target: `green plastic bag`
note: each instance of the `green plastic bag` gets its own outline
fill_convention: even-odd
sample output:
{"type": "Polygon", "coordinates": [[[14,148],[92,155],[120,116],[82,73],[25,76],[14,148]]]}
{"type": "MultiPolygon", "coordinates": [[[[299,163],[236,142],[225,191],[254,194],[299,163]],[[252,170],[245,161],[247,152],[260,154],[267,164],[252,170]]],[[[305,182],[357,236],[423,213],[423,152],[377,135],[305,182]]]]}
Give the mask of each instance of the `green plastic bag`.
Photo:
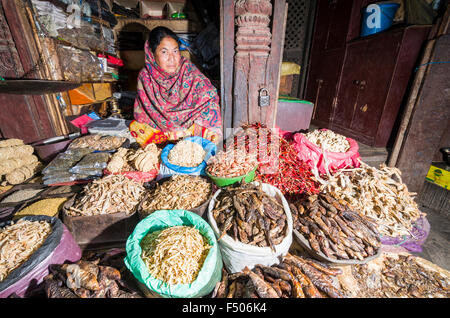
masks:
{"type": "Polygon", "coordinates": [[[207,222],[195,213],[184,210],[159,210],[154,212],[138,223],[133,232],[128,238],[126,244],[126,249],[127,255],[124,260],[126,266],[132,273],[137,280],[151,290],[157,293],[163,297],[178,298],[188,298],[201,297],[209,294],[214,289],[216,284],[221,280],[222,272],[222,257],[213,230],[207,222]],[[149,233],[178,225],[193,226],[207,239],[209,244],[212,246],[196,279],[192,284],[183,284],[171,285],[167,284],[162,281],[151,276],[146,266],[141,257],[142,250],[140,246],[141,240],[149,233]]]}

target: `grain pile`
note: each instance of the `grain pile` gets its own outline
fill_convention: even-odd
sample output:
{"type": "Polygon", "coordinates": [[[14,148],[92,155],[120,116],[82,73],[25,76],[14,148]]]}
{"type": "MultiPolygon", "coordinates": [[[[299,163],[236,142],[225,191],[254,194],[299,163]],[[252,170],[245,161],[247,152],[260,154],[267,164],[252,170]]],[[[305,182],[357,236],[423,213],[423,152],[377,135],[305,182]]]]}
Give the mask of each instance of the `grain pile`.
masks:
{"type": "Polygon", "coordinates": [[[199,176],[179,175],[174,175],[168,180],[159,185],[149,193],[148,197],[142,204],[143,213],[150,213],[150,211],[168,209],[166,210],[179,209],[187,210],[195,208],[206,202],[212,193],[212,185],[203,178],[199,176]]]}
{"type": "Polygon", "coordinates": [[[201,164],[205,157],[206,153],[201,145],[187,140],[182,140],[173,147],[169,153],[168,158],[169,163],[179,166],[186,167],[195,167],[201,164]]]}
{"type": "Polygon", "coordinates": [[[345,136],[335,133],[330,130],[314,130],[314,131],[304,134],[306,138],[314,144],[326,151],[331,152],[340,152],[344,153],[351,147],[345,136]]]}
{"type": "Polygon", "coordinates": [[[4,280],[13,270],[17,268],[31,256],[43,243],[46,238],[51,232],[51,226],[48,222],[42,221],[36,221],[20,220],[1,229],[0,230],[0,282],[4,280]]]}
{"type": "Polygon", "coordinates": [[[396,167],[388,167],[383,164],[379,170],[362,162],[359,168],[341,170],[337,173],[329,178],[324,185],[324,191],[330,194],[334,197],[344,200],[361,213],[375,220],[377,224],[378,231],[383,235],[395,237],[405,235],[409,235],[412,228],[412,224],[418,219],[425,214],[418,210],[418,206],[413,198],[416,194],[408,191],[407,186],[401,181],[401,173],[396,167]]]}
{"type": "Polygon", "coordinates": [[[57,216],[64,203],[69,199],[67,198],[48,198],[50,199],[45,199],[35,202],[14,214],[14,219],[29,215],[46,215],[52,217],[57,216]]]}
{"type": "Polygon", "coordinates": [[[140,244],[143,251],[141,257],[148,268],[151,275],[156,278],[161,280],[170,285],[181,284],[189,284],[195,281],[211,247],[204,236],[196,228],[185,226],[175,226],[160,231],[156,231],[149,234],[143,238],[140,244]]]}
{"type": "Polygon", "coordinates": [[[110,175],[86,185],[82,193],[74,203],[74,205],[68,208],[67,213],[72,216],[88,216],[124,212],[128,214],[134,213],[145,191],[144,187],[139,183],[133,181],[121,175],[110,175]]]}
{"type": "Polygon", "coordinates": [[[43,189],[24,189],[22,190],[18,190],[9,195],[1,201],[2,204],[9,203],[15,203],[27,200],[32,198],[35,196],[39,193],[43,191],[43,189]]]}

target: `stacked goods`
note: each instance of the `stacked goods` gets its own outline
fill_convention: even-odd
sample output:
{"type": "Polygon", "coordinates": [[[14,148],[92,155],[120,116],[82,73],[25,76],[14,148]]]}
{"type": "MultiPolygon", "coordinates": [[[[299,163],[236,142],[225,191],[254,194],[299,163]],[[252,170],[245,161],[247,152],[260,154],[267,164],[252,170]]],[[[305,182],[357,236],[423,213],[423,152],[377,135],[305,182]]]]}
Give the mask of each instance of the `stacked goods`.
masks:
{"type": "Polygon", "coordinates": [[[113,173],[117,173],[129,171],[134,171],[149,172],[156,169],[157,171],[160,160],[159,158],[161,151],[154,143],[147,145],[144,149],[132,150],[134,149],[119,148],[115,154],[112,157],[107,166],[107,170],[113,173]]]}
{"type": "Polygon", "coordinates": [[[201,164],[205,157],[206,153],[202,146],[200,144],[186,140],[182,140],[173,147],[169,153],[168,158],[169,163],[177,166],[188,167],[196,167],[201,164]]]}
{"type": "Polygon", "coordinates": [[[419,211],[417,203],[413,199],[414,193],[409,192],[406,185],[402,183],[400,172],[397,168],[381,165],[379,169],[362,163],[360,168],[349,169],[343,170],[330,177],[325,184],[324,191],[331,194],[335,197],[348,202],[354,208],[364,215],[373,219],[376,221],[378,230],[382,235],[394,237],[405,235],[410,235],[414,222],[426,214],[419,211]]]}
{"type": "Polygon", "coordinates": [[[118,148],[123,145],[126,140],[126,137],[108,136],[103,136],[95,134],[80,137],[71,142],[68,148],[70,149],[83,148],[87,148],[98,151],[109,151],[114,150],[118,148]]]}
{"type": "Polygon", "coordinates": [[[206,170],[210,175],[218,177],[229,178],[241,176],[248,174],[251,171],[255,169],[258,163],[255,155],[248,153],[242,149],[238,150],[232,149],[227,151],[219,151],[215,156],[211,157],[208,161],[208,165],[206,170]]]}
{"type": "Polygon", "coordinates": [[[316,261],[289,254],[279,264],[271,266],[257,265],[250,271],[247,267],[241,272],[230,274],[224,273],[222,281],[217,284],[212,296],[214,298],[321,298],[325,297],[340,298],[345,297],[334,277],[341,274],[341,270],[329,268],[329,267],[316,261]]]}
{"type": "MultiPolygon", "coordinates": [[[[45,185],[61,183],[74,181],[76,180],[89,179],[93,177],[92,175],[77,173],[73,173],[69,171],[87,155],[92,153],[93,150],[86,148],[80,148],[78,149],[69,149],[64,152],[57,155],[45,168],[42,172],[43,176],[43,182],[45,185]]],[[[101,159],[105,159],[103,155],[101,159]]],[[[95,165],[95,162],[92,163],[95,165]]]]}
{"type": "Polygon", "coordinates": [[[383,298],[449,298],[450,277],[448,272],[432,264],[430,266],[426,261],[411,255],[395,255],[385,254],[383,258],[375,264],[368,264],[352,266],[350,276],[341,279],[343,288],[352,297],[383,298]]]}
{"type": "Polygon", "coordinates": [[[330,130],[315,130],[306,134],[302,134],[310,141],[317,146],[328,152],[338,152],[345,153],[350,149],[350,145],[348,141],[345,136],[335,133],[330,130]]]}
{"type": "Polygon", "coordinates": [[[37,157],[33,154],[34,150],[32,146],[24,144],[22,140],[18,139],[7,139],[0,141],[0,176],[5,176],[5,180],[10,184],[19,184],[30,178],[42,169],[43,165],[39,162],[37,157]]]}
{"type": "Polygon", "coordinates": [[[269,247],[275,252],[275,246],[281,243],[286,236],[288,227],[287,217],[283,207],[276,199],[268,195],[262,190],[261,185],[245,184],[238,187],[229,187],[223,188],[216,198],[216,202],[212,211],[212,215],[220,232],[218,241],[227,234],[235,240],[247,244],[262,247],[269,247]]]}
{"type": "Polygon", "coordinates": [[[166,210],[180,209],[189,210],[198,207],[206,202],[209,198],[212,192],[212,185],[203,178],[199,176],[177,175],[173,175],[169,180],[165,181],[161,184],[156,185],[155,189],[153,189],[142,203],[142,212],[145,214],[149,214],[153,211],[158,210],[166,210]]]}
{"type": "Polygon", "coordinates": [[[54,265],[50,266],[50,274],[44,278],[44,288],[47,298],[141,298],[134,292],[129,292],[127,288],[123,288],[127,285],[122,280],[120,271],[113,267],[98,265],[98,261],[87,261],[81,260],[72,264],[54,265]]]}
{"type": "Polygon", "coordinates": [[[133,214],[143,195],[145,190],[143,186],[121,175],[110,175],[97,180],[85,186],[83,191],[75,201],[73,205],[67,209],[67,213],[71,216],[87,216],[109,214],[124,212],[127,214],[133,214]]]}
{"type": "Polygon", "coordinates": [[[14,222],[0,230],[0,282],[4,280],[9,274],[23,263],[43,244],[46,238],[52,231],[51,226],[48,222],[42,221],[36,221],[20,220],[15,223],[14,222]]]}
{"type": "Polygon", "coordinates": [[[360,215],[356,212],[352,211],[345,202],[340,202],[329,195],[319,194],[320,195],[309,196],[307,200],[303,200],[295,204],[290,204],[294,222],[294,227],[301,235],[307,239],[312,250],[320,255],[324,255],[330,260],[358,260],[362,261],[369,257],[376,255],[381,246],[379,235],[375,224],[366,217],[360,215]]]}
{"type": "Polygon", "coordinates": [[[196,228],[188,226],[174,226],[166,229],[147,234],[140,243],[142,250],[142,259],[148,268],[150,274],[154,277],[170,285],[183,284],[190,284],[195,281],[207,255],[211,247],[206,239],[196,228]]]}

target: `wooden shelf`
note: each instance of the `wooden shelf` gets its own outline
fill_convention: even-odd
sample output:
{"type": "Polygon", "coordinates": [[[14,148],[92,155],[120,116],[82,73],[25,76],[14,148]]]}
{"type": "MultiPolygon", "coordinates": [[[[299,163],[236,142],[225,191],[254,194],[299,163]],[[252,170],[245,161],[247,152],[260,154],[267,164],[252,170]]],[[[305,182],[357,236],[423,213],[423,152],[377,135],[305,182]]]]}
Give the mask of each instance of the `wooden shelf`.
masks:
{"type": "MultiPolygon", "coordinates": [[[[131,18],[117,18],[118,23],[113,29],[114,32],[120,32],[126,25],[134,23],[139,24],[149,29],[149,31],[158,26],[163,26],[169,28],[176,33],[198,33],[202,30],[202,26],[199,22],[191,20],[185,19],[153,19],[131,18]]],[[[131,27],[130,32],[134,31],[131,27]]]]}

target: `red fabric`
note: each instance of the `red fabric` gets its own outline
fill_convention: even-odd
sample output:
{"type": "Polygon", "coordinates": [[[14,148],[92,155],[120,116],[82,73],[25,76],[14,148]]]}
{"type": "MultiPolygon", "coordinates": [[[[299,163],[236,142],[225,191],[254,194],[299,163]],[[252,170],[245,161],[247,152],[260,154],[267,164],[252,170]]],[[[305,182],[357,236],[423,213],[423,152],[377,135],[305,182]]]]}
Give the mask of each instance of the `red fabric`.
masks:
{"type": "MultiPolygon", "coordinates": [[[[299,159],[307,163],[312,168],[317,167],[320,174],[325,174],[327,171],[327,167],[322,149],[310,141],[301,133],[298,133],[294,135],[295,148],[297,152],[299,159]]],[[[350,145],[350,147],[348,151],[344,153],[336,152],[325,152],[326,159],[328,164],[328,168],[330,172],[347,167],[350,168],[355,167],[359,167],[360,165],[359,159],[361,159],[359,152],[359,147],[356,141],[350,138],[346,138],[350,145]]]]}
{"type": "Polygon", "coordinates": [[[83,115],[71,121],[72,124],[81,129],[81,134],[87,134],[88,132],[88,128],[87,130],[86,124],[94,120],[94,119],[90,117],[87,115],[83,115]]]}
{"type": "Polygon", "coordinates": [[[138,93],[134,107],[134,117],[138,122],[147,124],[154,128],[163,132],[174,131],[189,129],[194,123],[213,131],[221,136],[222,127],[221,114],[217,91],[211,83],[198,69],[194,64],[184,57],[181,58],[179,69],[176,73],[172,74],[167,73],[157,65],[147,41],[145,46],[146,60],[145,66],[138,75],[138,93]]]}

